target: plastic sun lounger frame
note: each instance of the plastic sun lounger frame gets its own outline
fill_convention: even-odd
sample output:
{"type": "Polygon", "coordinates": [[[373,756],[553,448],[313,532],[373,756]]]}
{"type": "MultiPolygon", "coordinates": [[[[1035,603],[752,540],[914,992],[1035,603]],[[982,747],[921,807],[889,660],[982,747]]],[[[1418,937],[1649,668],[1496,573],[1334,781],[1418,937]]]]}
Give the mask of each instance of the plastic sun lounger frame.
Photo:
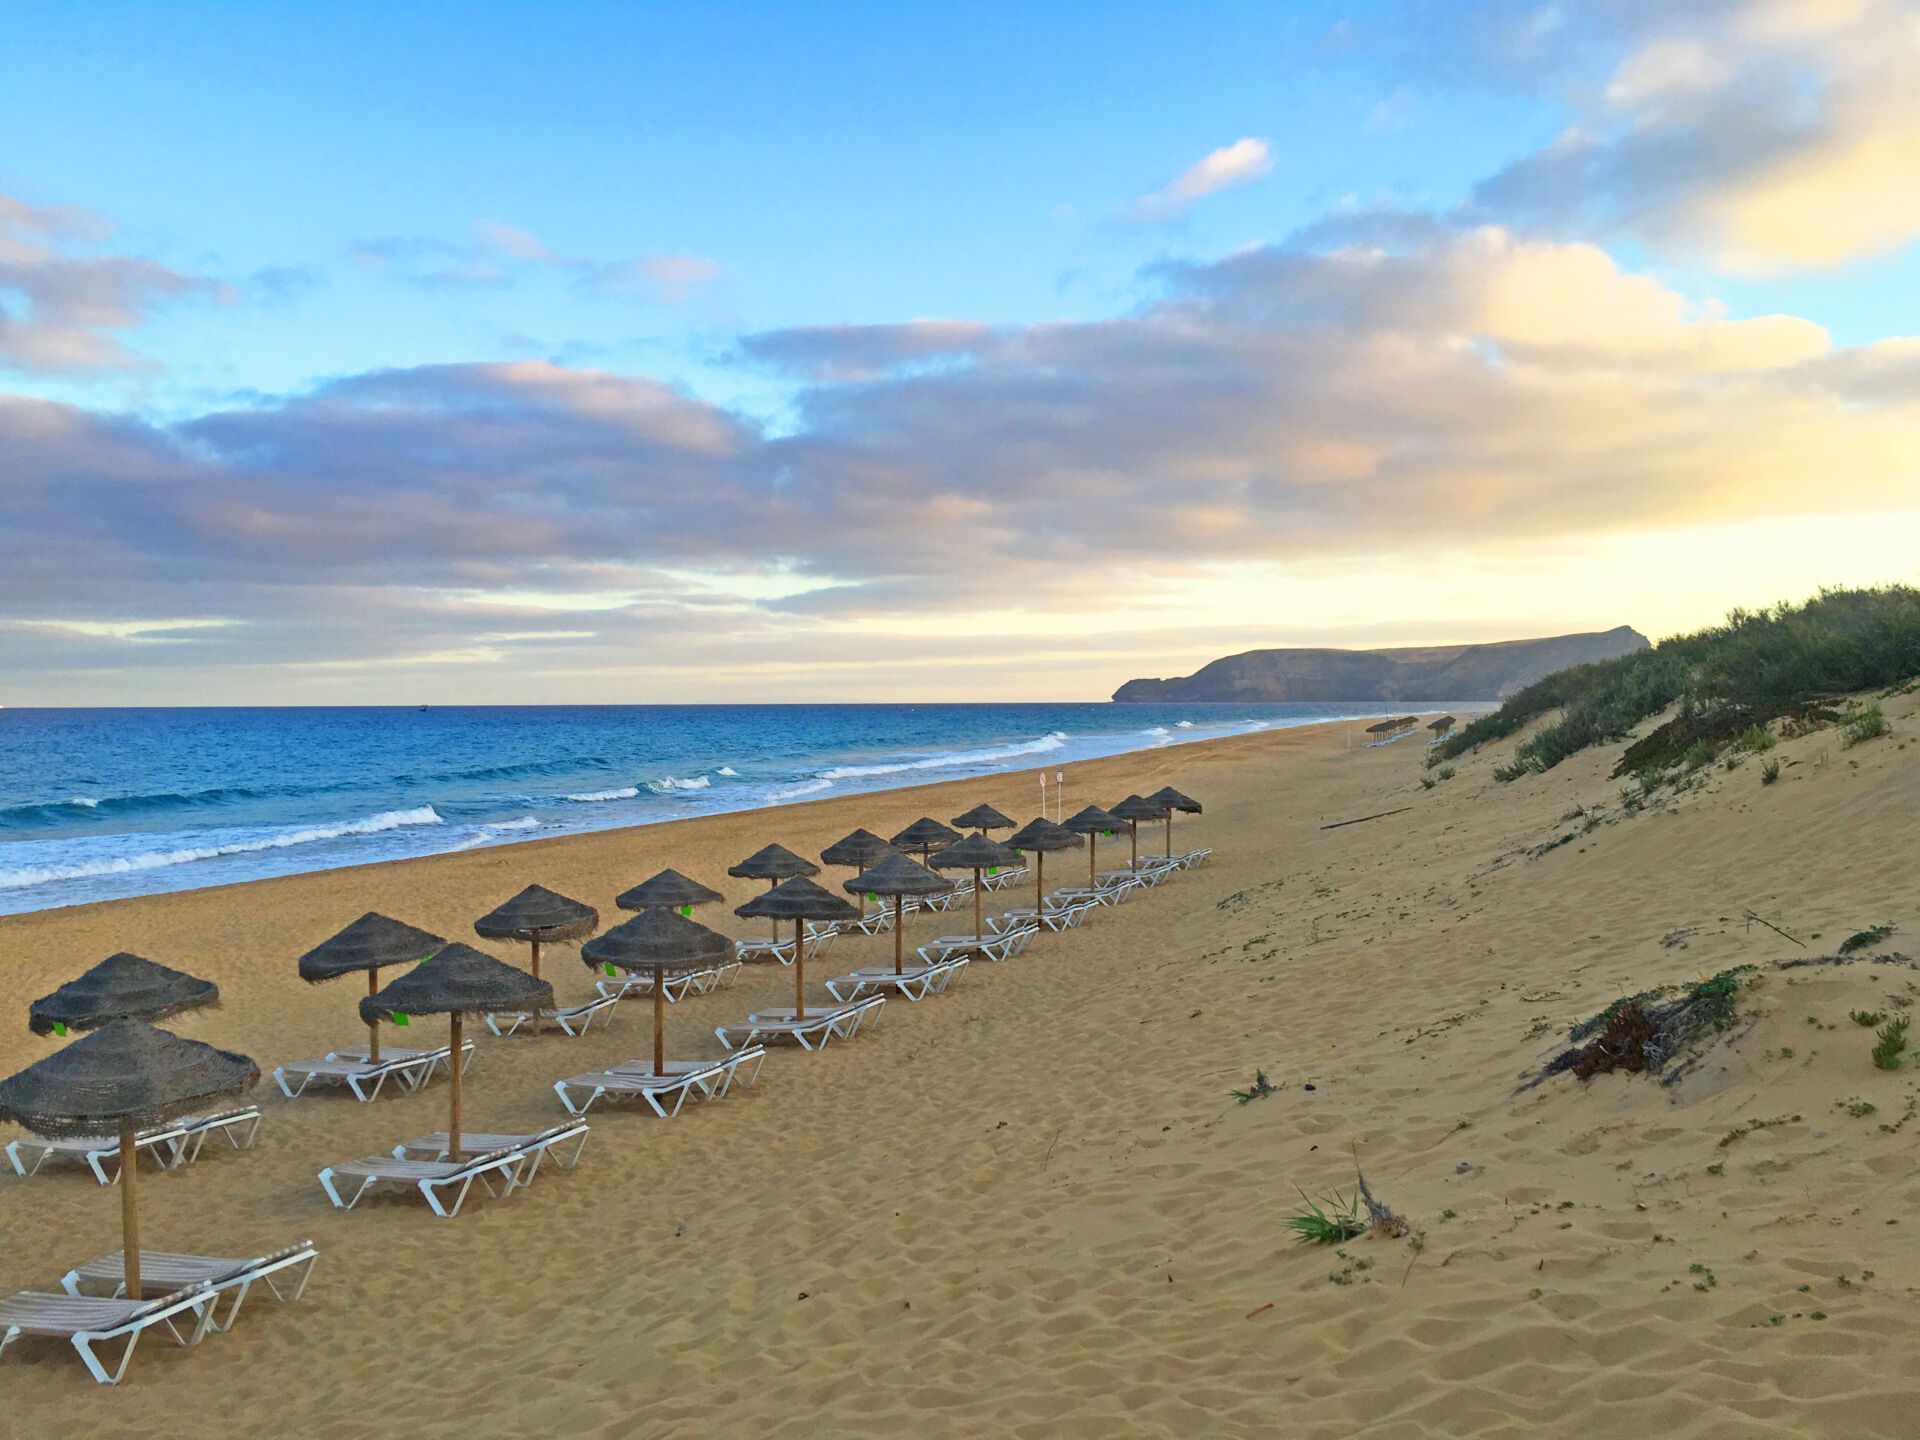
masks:
{"type": "MultiPolygon", "coordinates": [[[[463,1133],[463,1153],[507,1153],[529,1157],[529,1162],[514,1176],[507,1191],[531,1185],[549,1154],[561,1169],[572,1170],[578,1165],[590,1129],[585,1123],[574,1121],[529,1134],[463,1133]],[[574,1142],[569,1150],[562,1149],[569,1142],[574,1142]]],[[[393,1152],[396,1159],[451,1160],[447,1147],[449,1137],[446,1132],[434,1132],[396,1146],[393,1152]]]]}
{"type": "Polygon", "coordinates": [[[183,1131],[182,1137],[174,1142],[173,1167],[196,1162],[209,1135],[220,1135],[235,1151],[252,1149],[261,1121],[261,1114],[257,1106],[249,1105],[231,1110],[200,1116],[183,1117],[174,1123],[183,1131]]]}
{"type": "Polygon", "coordinates": [[[389,1185],[417,1190],[439,1218],[455,1218],[473,1184],[478,1181],[490,1196],[506,1196],[518,1187],[520,1172],[531,1158],[526,1154],[507,1151],[486,1154],[462,1162],[403,1160],[387,1156],[374,1156],[319,1171],[319,1182],[336,1208],[350,1211],[375,1185],[389,1185]],[[336,1178],[359,1179],[359,1187],[344,1199],[335,1184],[336,1178]],[[444,1204],[438,1191],[452,1191],[452,1205],[444,1204]],[[494,1188],[497,1175],[502,1188],[494,1188]]]}
{"type": "Polygon", "coordinates": [[[1020,907],[987,919],[988,928],[1001,932],[1031,924],[1043,925],[1054,934],[1068,928],[1078,928],[1099,905],[1097,900],[1087,899],[1073,903],[1043,907],[1020,907]]]}
{"type": "MultiPolygon", "coordinates": [[[[48,1160],[56,1155],[77,1158],[87,1165],[101,1185],[112,1185],[119,1179],[119,1141],[117,1137],[82,1137],[54,1140],[31,1136],[10,1142],[5,1147],[7,1156],[17,1174],[25,1178],[35,1176],[48,1160]]],[[[142,1151],[154,1153],[162,1168],[172,1168],[187,1137],[184,1125],[176,1123],[139,1132],[136,1137],[136,1159],[142,1151]]]]}
{"type": "Polygon", "coordinates": [[[919,947],[917,952],[927,964],[937,964],[958,956],[971,956],[1001,963],[1022,953],[1038,932],[1038,922],[1028,921],[979,939],[973,936],[942,936],[919,947]]]}
{"type": "Polygon", "coordinates": [[[983,873],[981,877],[981,889],[989,892],[1003,889],[1024,879],[1028,872],[1028,867],[1024,865],[1000,868],[996,873],[983,873]]]}
{"type": "Polygon", "coordinates": [[[359,1102],[368,1103],[377,1098],[388,1079],[395,1079],[402,1089],[409,1092],[417,1091],[430,1076],[437,1063],[430,1055],[383,1059],[377,1064],[349,1059],[328,1057],[318,1060],[293,1062],[274,1068],[273,1077],[287,1099],[298,1099],[316,1081],[346,1086],[359,1102]]]}
{"type": "Polygon", "coordinates": [[[874,936],[891,931],[894,920],[894,912],[890,905],[882,903],[877,910],[864,913],[857,921],[849,922],[851,926],[866,935],[874,936]]]}
{"type": "MultiPolygon", "coordinates": [[[[292,1304],[302,1297],[319,1252],[310,1240],[249,1260],[141,1251],[142,1284],[170,1286],[176,1290],[205,1284],[217,1296],[210,1310],[209,1328],[214,1334],[230,1331],[253,1284],[260,1281],[279,1303],[292,1304]],[[223,1309],[217,1297],[230,1294],[231,1300],[223,1309]]],[[[115,1252],[66,1273],[60,1284],[73,1297],[96,1295],[123,1298],[125,1285],[124,1252],[115,1252]]]]}
{"type": "Polygon", "coordinates": [[[824,1048],[832,1038],[851,1038],[869,1015],[884,1003],[885,995],[873,995],[861,1000],[823,1009],[800,1020],[795,1019],[792,1010],[757,1012],[736,1025],[716,1027],[715,1035],[726,1049],[734,1050],[772,1039],[791,1039],[809,1052],[824,1048]]]}
{"type": "MultiPolygon", "coordinates": [[[[784,966],[792,966],[794,958],[794,940],[751,939],[735,941],[737,963],[749,963],[769,957],[784,966]]],[[[805,938],[807,959],[811,960],[824,953],[838,936],[838,930],[816,929],[808,932],[805,938]]]]}
{"type": "Polygon", "coordinates": [[[744,1088],[753,1085],[766,1052],[764,1046],[750,1045],[716,1060],[668,1061],[665,1076],[656,1074],[648,1061],[633,1061],[602,1072],[592,1072],[557,1081],[553,1088],[570,1114],[584,1116],[600,1099],[640,1097],[661,1119],[675,1118],[690,1097],[713,1101],[723,1098],[737,1079],[744,1088]],[[576,1089],[590,1091],[578,1104],[571,1092],[576,1089]]]}
{"type": "Polygon", "coordinates": [[[203,1284],[188,1287],[150,1301],[75,1296],[40,1292],[22,1292],[0,1302],[0,1353],[22,1335],[66,1339],[73,1345],[97,1383],[117,1385],[126,1373],[139,1337],[149,1328],[162,1325],[183,1348],[198,1344],[210,1328],[215,1297],[213,1288],[203,1284]],[[111,1372],[95,1353],[94,1345],[120,1339],[127,1343],[111,1372]],[[184,1335],[176,1319],[189,1314],[193,1317],[184,1335]]]}
{"type": "Polygon", "coordinates": [[[877,993],[897,994],[911,1003],[942,992],[972,958],[966,954],[958,954],[945,959],[905,968],[897,974],[889,965],[864,968],[826,982],[826,987],[836,1000],[849,1004],[877,993]]]}
{"type": "MultiPolygon", "coordinates": [[[[541,1019],[555,1023],[563,1035],[577,1038],[588,1030],[597,1016],[606,1016],[602,1024],[610,1023],[611,1011],[623,993],[617,990],[611,994],[603,993],[581,1004],[541,1012],[541,1019]]],[[[504,1037],[516,1034],[524,1027],[532,1027],[535,1017],[532,1011],[488,1012],[484,1019],[494,1035],[504,1037]]]]}
{"type": "MultiPolygon", "coordinates": [[[[701,995],[732,986],[743,967],[741,960],[733,959],[709,968],[668,975],[663,982],[663,992],[667,1003],[676,1003],[690,994],[701,995]]],[[[597,987],[602,995],[633,995],[650,996],[655,979],[653,972],[642,971],[615,978],[598,980],[597,987]]]]}
{"type": "MultiPolygon", "coordinates": [[[[446,1044],[436,1047],[416,1048],[383,1046],[381,1060],[383,1064],[389,1059],[431,1061],[415,1090],[429,1082],[439,1070],[450,1068],[451,1047],[446,1044]]],[[[367,1063],[366,1046],[337,1049],[327,1052],[325,1059],[367,1063]]],[[[469,1039],[462,1043],[462,1074],[469,1072],[474,1056],[474,1042],[469,1039]]]]}

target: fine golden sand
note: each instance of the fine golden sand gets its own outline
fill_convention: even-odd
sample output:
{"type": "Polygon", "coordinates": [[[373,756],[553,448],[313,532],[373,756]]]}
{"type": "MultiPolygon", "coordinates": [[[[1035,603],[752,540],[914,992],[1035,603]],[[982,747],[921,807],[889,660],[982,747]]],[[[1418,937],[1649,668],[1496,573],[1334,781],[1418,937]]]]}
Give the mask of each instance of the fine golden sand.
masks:
{"type": "MultiPolygon", "coordinates": [[[[1920,1433],[1915,1067],[1878,1071],[1852,1009],[1900,1012],[1920,975],[1900,962],[1780,968],[1882,921],[1898,925],[1880,960],[1911,943],[1920,803],[1920,718],[1907,698],[1887,705],[1895,734],[1848,750],[1831,731],[1781,744],[1781,781],[1763,788],[1757,759],[1641,814],[1624,814],[1609,749],[1504,787],[1489,776],[1506,744],[1423,791],[1420,740],[1367,750],[1326,726],[1122,756],[1073,769],[1069,806],[1175,783],[1208,805],[1174,832],[1217,859],[916,1006],[894,1000],[856,1041],[818,1055],[775,1052],[755,1088],[665,1122],[620,1108],[597,1114],[581,1167],[443,1222],[406,1199],[331,1211],[314,1172],[442,1126],[446,1085],[364,1106],[328,1095],[289,1104],[265,1084],[259,1146],[142,1178],[143,1237],[152,1248],[234,1254],[312,1237],[324,1255],[299,1307],[254,1298],[237,1329],[191,1353],[152,1343],[117,1392],[93,1386],[68,1349],[33,1341],[0,1359],[0,1431],[8,1435],[414,1435],[1913,1436],[1920,1433]],[[1576,1021],[1628,992],[1757,964],[1738,1022],[1676,1087],[1618,1074],[1518,1089],[1576,1021]],[[1373,1189],[1420,1233],[1326,1249],[1293,1245],[1283,1223],[1306,1191],[1351,1190],[1357,1156],[1373,1189]],[[1237,1105],[1258,1068],[1277,1092],[1237,1105]]],[[[356,1040],[357,980],[310,989],[294,977],[295,956],[369,908],[472,942],[471,919],[532,881],[612,910],[613,894],[669,863],[745,901],[724,866],[771,840],[810,854],[857,824],[883,832],[984,801],[1030,816],[1033,777],[1023,774],[0,920],[0,1050],[8,1071],[49,1051],[23,1028],[26,1003],[114,949],[127,948],[219,981],[225,1007],[170,1023],[272,1065],[356,1040]]],[[[470,1126],[529,1130],[560,1118],[552,1080],[643,1054],[648,1008],[630,1001],[584,1040],[481,1037],[466,1099],[470,1126]]],[[[0,1290],[50,1287],[66,1267],[118,1247],[116,1196],[74,1170],[0,1183],[0,1290]]],[[[717,1054],[711,1027],[790,996],[790,973],[773,966],[669,1011],[669,1054],[717,1054]]],[[[887,937],[842,941],[816,969],[823,977],[891,954],[887,937]]],[[[563,999],[591,988],[575,953],[549,958],[563,999]]],[[[912,939],[959,928],[958,914],[915,919],[912,939]]],[[[741,935],[754,928],[713,906],[699,916],[741,935]]]]}

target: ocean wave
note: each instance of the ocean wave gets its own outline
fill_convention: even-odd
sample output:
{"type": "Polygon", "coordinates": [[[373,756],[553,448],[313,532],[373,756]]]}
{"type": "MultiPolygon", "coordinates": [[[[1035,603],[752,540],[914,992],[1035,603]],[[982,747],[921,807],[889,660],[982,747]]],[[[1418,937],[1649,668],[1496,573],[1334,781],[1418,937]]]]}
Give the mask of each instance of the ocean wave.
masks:
{"type": "Polygon", "coordinates": [[[738,772],[730,766],[724,765],[717,769],[715,773],[721,776],[731,778],[737,778],[738,772]]]}
{"type": "Polygon", "coordinates": [[[171,791],[109,796],[74,796],[63,800],[28,803],[0,808],[0,828],[39,821],[53,821],[135,814],[170,808],[211,806],[232,801],[261,798],[270,792],[243,787],[217,787],[196,791],[171,791]]]}
{"type": "Polygon", "coordinates": [[[972,750],[952,751],[915,760],[881,764],[832,767],[820,773],[827,780],[871,777],[917,771],[993,764],[999,761],[1058,750],[1067,740],[1066,732],[1054,731],[1034,740],[972,750]]]}
{"type": "Polygon", "coordinates": [[[1184,729],[1194,728],[1194,722],[1185,719],[1175,722],[1175,728],[1184,729]]]}
{"type": "Polygon", "coordinates": [[[214,844],[142,851],[51,866],[0,870],[0,889],[19,888],[52,882],[157,869],[227,856],[286,848],[343,838],[380,833],[409,826],[445,823],[430,805],[407,810],[389,812],[329,826],[314,826],[214,844]]]}
{"type": "Polygon", "coordinates": [[[529,815],[510,820],[483,823],[474,832],[450,848],[449,853],[457,853],[494,842],[504,834],[538,828],[541,822],[534,816],[529,815]]]}
{"type": "Polygon", "coordinates": [[[704,790],[710,787],[711,779],[705,775],[684,779],[669,777],[646,782],[646,788],[658,794],[704,790]]]}
{"type": "Polygon", "coordinates": [[[793,787],[770,793],[766,798],[766,804],[779,803],[817,793],[831,788],[833,781],[827,778],[817,778],[793,787]]]}
{"type": "Polygon", "coordinates": [[[582,803],[596,803],[637,797],[639,790],[636,785],[621,788],[591,792],[569,794],[562,797],[568,801],[582,803]]]}

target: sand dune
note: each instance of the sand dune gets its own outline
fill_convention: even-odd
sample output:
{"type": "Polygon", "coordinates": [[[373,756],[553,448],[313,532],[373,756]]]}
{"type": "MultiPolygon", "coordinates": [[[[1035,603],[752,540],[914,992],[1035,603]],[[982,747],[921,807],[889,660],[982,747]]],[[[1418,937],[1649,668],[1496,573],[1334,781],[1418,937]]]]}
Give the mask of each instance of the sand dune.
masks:
{"type": "MultiPolygon", "coordinates": [[[[598,1118],[581,1168],[446,1223],[405,1202],[334,1214],[313,1172],[439,1126],[444,1090],[370,1105],[269,1095],[259,1148],[146,1180],[144,1234],[153,1247],[228,1252],[311,1236],[325,1251],[307,1302],[285,1311],[265,1303],[198,1353],[152,1349],[118,1392],[93,1388],[69,1353],[42,1343],[0,1360],[7,1433],[189,1434],[203,1406],[249,1434],[898,1435],[1914,1435],[1920,1359],[1913,1337],[1916,1069],[1877,1071],[1851,1009],[1894,1009],[1920,993],[1920,972],[1886,958],[1912,942],[1920,716],[1905,698],[1887,705],[1895,735],[1846,751],[1830,732],[1782,744],[1783,778],[1762,788],[1754,761],[1656,809],[1626,816],[1600,753],[1503,787],[1488,774],[1510,745],[1460,763],[1457,777],[1422,791],[1418,743],[1349,750],[1338,727],[1276,732],[1080,765],[1071,805],[1174,783],[1209,803],[1184,831],[1217,847],[1217,861],[918,1006],[895,1003],[855,1043],[818,1056],[774,1055],[756,1089],[667,1123],[617,1112],[598,1118]],[[1622,995],[1741,964],[1761,966],[1735,1025],[1676,1087],[1618,1075],[1517,1088],[1580,1019],[1622,995]],[[1351,1188],[1356,1153],[1378,1195],[1409,1218],[1417,1237],[1302,1248],[1282,1228],[1298,1194],[1351,1188]],[[1780,969],[1881,921],[1901,926],[1870,963],[1780,969]],[[1258,1067],[1278,1093],[1237,1105],[1258,1067]],[[1324,823],[1404,806],[1406,813],[1329,831],[1324,823]]],[[[0,1006],[23,1023],[26,1002],[111,950],[127,947],[220,981],[227,1004],[175,1024],[273,1063],[352,1039],[355,985],[302,986],[293,957],[368,907],[471,941],[470,919],[532,880],[598,904],[666,863],[747,899],[723,866],[771,839],[810,853],[859,823],[883,831],[984,800],[1026,815],[1028,777],[1006,777],[0,920],[0,1006]]],[[[0,1183],[0,1288],[46,1287],[64,1267],[117,1246],[114,1197],[76,1174],[0,1183]]],[[[612,1028],[578,1041],[482,1038],[467,1108],[490,1127],[551,1122],[553,1078],[640,1054],[645,1011],[623,1005],[612,1028]]],[[[759,968],[737,990],[674,1007],[670,1048],[713,1054],[712,1026],[787,993],[787,972],[759,968]]],[[[550,962],[564,996],[586,993],[591,976],[565,951],[550,962]]],[[[843,943],[828,959],[850,966],[891,953],[886,938],[843,943]]],[[[9,1069],[46,1051],[19,1023],[4,1050],[9,1069]]]]}

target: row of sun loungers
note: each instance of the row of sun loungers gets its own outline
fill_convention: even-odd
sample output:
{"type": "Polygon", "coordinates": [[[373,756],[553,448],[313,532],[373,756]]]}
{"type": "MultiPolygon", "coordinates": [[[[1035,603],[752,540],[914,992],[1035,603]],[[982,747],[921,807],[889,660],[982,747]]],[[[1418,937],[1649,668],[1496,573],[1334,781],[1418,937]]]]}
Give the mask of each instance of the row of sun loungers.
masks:
{"type": "Polygon", "coordinates": [[[603,1072],[592,1072],[557,1081],[553,1087],[569,1114],[582,1117],[600,1100],[610,1098],[639,1098],[662,1118],[673,1118],[688,1099],[715,1100],[723,1098],[735,1082],[749,1088],[757,1077],[766,1048],[751,1044],[716,1060],[667,1061],[664,1074],[654,1072],[650,1062],[635,1061],[603,1072]]]}
{"type": "MultiPolygon", "coordinates": [[[[319,1059],[289,1063],[274,1069],[274,1079],[288,1099],[296,1099],[313,1084],[344,1086],[362,1103],[373,1101],[389,1079],[410,1093],[421,1089],[439,1070],[451,1064],[451,1047],[443,1046],[436,1049],[383,1049],[379,1062],[370,1061],[365,1048],[334,1051],[319,1059]]],[[[462,1045],[461,1065],[463,1074],[471,1063],[474,1045],[469,1040],[462,1045]]]]}
{"type": "MultiPolygon", "coordinates": [[[[581,1004],[538,1012],[541,1023],[551,1022],[567,1037],[576,1037],[586,1033],[596,1018],[610,1019],[610,1012],[621,996],[621,991],[610,994],[603,993],[581,1004]]],[[[522,1029],[534,1027],[536,1017],[533,1011],[510,1011],[488,1013],[484,1019],[495,1036],[510,1036],[522,1029]]]]}
{"type": "MultiPolygon", "coordinates": [[[[185,1117],[170,1124],[137,1133],[135,1154],[153,1153],[163,1168],[174,1169],[197,1160],[208,1136],[219,1135],[236,1149],[249,1149],[253,1143],[261,1119],[258,1107],[250,1106],[201,1117],[185,1117]]],[[[58,1157],[78,1160],[87,1165],[101,1185],[112,1185],[119,1179],[120,1143],[116,1136],[83,1137],[53,1140],[29,1136],[8,1143],[5,1152],[16,1173],[23,1177],[35,1176],[49,1160],[58,1157]]]]}
{"type": "Polygon", "coordinates": [[[863,1022],[884,1003],[885,995],[872,995],[858,1001],[833,1007],[809,1008],[802,1017],[789,1008],[754,1013],[741,1023],[718,1027],[714,1032],[727,1051],[738,1051],[770,1040],[791,1039],[806,1051],[821,1049],[834,1038],[851,1039],[863,1022]]]}
{"type": "MultiPolygon", "coordinates": [[[[737,959],[715,967],[693,971],[667,977],[661,985],[667,1003],[676,1003],[690,994],[703,995],[732,985],[742,969],[742,963],[737,959]]],[[[654,979],[652,972],[636,972],[598,981],[596,987],[603,996],[651,996],[654,979]]]]}

